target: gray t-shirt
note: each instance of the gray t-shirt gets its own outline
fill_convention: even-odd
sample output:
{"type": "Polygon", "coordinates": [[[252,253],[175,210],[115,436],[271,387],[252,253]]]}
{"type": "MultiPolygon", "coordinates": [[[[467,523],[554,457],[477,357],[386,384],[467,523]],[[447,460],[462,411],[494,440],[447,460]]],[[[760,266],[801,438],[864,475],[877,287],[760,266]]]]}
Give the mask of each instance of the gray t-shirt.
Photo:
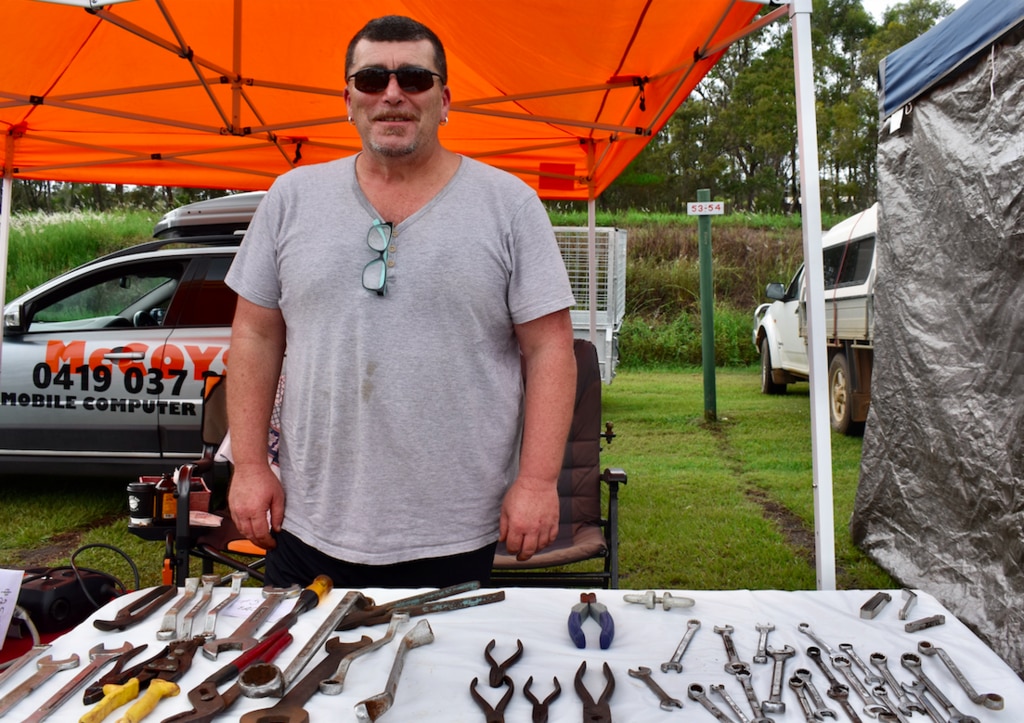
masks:
{"type": "Polygon", "coordinates": [[[522,381],[519,350],[512,326],[570,307],[574,302],[566,271],[545,210],[533,190],[513,176],[464,157],[456,174],[432,201],[394,228],[385,297],[362,288],[362,267],[377,255],[367,244],[367,234],[378,215],[357,185],[354,156],[338,161],[297,169],[279,178],[262,201],[226,280],[231,287],[252,303],[282,311],[287,327],[286,379],[281,414],[280,466],[287,497],[284,527],[309,544],[338,559],[365,564],[381,564],[469,552],[496,540],[501,499],[517,470],[522,411],[522,381]]]}

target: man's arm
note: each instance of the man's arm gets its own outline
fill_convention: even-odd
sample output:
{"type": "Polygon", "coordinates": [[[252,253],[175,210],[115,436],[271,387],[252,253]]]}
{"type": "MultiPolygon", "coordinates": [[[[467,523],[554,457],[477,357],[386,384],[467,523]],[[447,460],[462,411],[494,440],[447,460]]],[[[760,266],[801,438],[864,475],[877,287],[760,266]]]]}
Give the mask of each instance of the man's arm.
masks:
{"type": "Polygon", "coordinates": [[[500,520],[500,538],[518,559],[525,560],[554,541],[558,534],[559,508],[557,481],[561,470],[566,442],[572,418],[576,384],[576,365],[573,348],[573,332],[568,309],[514,327],[524,360],[526,382],[524,427],[518,476],[504,496],[500,520]]]}
{"type": "Polygon", "coordinates": [[[235,524],[244,536],[264,548],[272,548],[276,544],[270,532],[280,530],[284,513],[284,491],[268,462],[268,433],[285,347],[285,324],[280,310],[262,307],[239,297],[233,324],[229,354],[228,417],[234,468],[229,493],[229,507],[235,524]]]}

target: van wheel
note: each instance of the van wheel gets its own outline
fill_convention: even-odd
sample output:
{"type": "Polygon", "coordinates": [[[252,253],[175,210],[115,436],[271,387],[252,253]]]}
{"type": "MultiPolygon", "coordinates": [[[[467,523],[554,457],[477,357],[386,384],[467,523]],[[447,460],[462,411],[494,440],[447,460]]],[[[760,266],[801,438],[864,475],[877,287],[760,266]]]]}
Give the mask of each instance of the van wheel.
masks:
{"type": "Polygon", "coordinates": [[[842,434],[852,436],[858,435],[863,432],[863,423],[853,422],[851,418],[852,410],[852,392],[848,361],[845,355],[840,353],[833,358],[829,368],[828,383],[830,418],[831,425],[834,430],[842,434]]]}
{"type": "Polygon", "coordinates": [[[768,339],[764,339],[761,343],[760,347],[761,355],[761,390],[762,394],[774,395],[785,394],[787,386],[786,384],[780,384],[773,381],[773,369],[771,363],[768,339]]]}

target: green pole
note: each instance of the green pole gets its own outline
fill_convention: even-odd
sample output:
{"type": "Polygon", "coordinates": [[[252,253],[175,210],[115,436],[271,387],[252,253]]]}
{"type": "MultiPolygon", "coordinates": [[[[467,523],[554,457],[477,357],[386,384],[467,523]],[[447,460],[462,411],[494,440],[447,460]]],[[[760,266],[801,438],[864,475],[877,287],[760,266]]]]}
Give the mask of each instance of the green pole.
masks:
{"type": "MultiPolygon", "coordinates": [[[[698,226],[701,316],[702,320],[702,354],[704,385],[704,415],[705,421],[713,422],[717,420],[716,401],[714,321],[714,296],[712,276],[711,237],[711,222],[710,215],[702,214],[698,216],[698,226]]],[[[698,203],[705,203],[711,200],[710,189],[698,189],[697,196],[698,203]]]]}

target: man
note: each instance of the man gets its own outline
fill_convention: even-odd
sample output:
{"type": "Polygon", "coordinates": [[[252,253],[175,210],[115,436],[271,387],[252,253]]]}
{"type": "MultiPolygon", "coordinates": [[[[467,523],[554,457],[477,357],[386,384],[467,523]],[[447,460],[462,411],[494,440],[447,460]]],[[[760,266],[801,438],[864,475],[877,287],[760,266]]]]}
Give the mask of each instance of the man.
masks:
{"type": "Polygon", "coordinates": [[[330,574],[338,587],[440,587],[470,580],[487,582],[498,537],[523,560],[555,540],[558,520],[557,480],[572,412],[575,376],[569,308],[574,300],[550,224],[536,193],[513,176],[444,150],[437,135],[451,104],[444,50],[434,32],[407,17],[389,16],[370,21],[351,41],[346,56],[346,104],[363,143],[357,156],[295,170],[279,178],[260,205],[227,279],[240,296],[232,333],[228,403],[235,468],[228,504],[243,535],[268,549],[267,584],[307,584],[316,574],[330,574]],[[280,482],[267,463],[267,430],[286,349],[287,359],[281,415],[280,482]]]}

